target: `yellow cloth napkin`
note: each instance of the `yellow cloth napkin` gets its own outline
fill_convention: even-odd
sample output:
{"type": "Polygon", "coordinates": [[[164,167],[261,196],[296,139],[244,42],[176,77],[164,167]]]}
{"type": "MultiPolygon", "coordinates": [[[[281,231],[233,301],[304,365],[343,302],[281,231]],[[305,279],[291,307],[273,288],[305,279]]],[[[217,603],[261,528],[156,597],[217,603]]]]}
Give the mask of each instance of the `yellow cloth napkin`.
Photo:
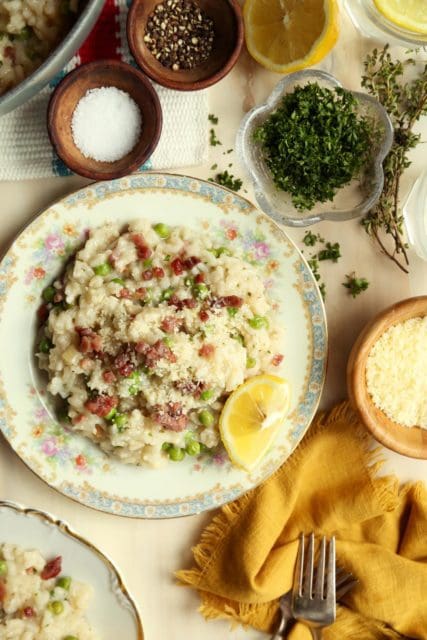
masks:
{"type": "MultiPolygon", "coordinates": [[[[300,532],[337,536],[337,563],[357,576],[361,583],[343,599],[345,604],[339,607],[336,623],[323,631],[325,640],[366,640],[398,638],[402,635],[427,640],[427,490],[421,482],[400,488],[396,477],[377,477],[381,462],[371,447],[371,439],[346,402],[327,414],[318,414],[305,439],[286,463],[264,484],[222,509],[202,534],[200,542],[194,549],[195,568],[177,573],[180,582],[198,589],[202,602],[200,611],[207,618],[227,618],[267,631],[273,631],[277,610],[277,598],[291,588],[300,532]]],[[[292,640],[308,640],[311,636],[305,625],[297,624],[288,636],[292,640]]]]}

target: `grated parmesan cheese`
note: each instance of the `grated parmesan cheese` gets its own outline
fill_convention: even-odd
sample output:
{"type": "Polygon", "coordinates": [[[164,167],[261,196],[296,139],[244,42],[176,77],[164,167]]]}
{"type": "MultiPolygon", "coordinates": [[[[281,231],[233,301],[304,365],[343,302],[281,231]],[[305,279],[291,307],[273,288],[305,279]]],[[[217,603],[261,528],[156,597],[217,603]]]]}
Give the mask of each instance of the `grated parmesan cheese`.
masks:
{"type": "Polygon", "coordinates": [[[376,406],[380,409],[393,421],[407,427],[419,426],[427,430],[427,317],[417,317],[395,325],[386,330],[373,346],[367,359],[366,374],[367,388],[376,406]]]}

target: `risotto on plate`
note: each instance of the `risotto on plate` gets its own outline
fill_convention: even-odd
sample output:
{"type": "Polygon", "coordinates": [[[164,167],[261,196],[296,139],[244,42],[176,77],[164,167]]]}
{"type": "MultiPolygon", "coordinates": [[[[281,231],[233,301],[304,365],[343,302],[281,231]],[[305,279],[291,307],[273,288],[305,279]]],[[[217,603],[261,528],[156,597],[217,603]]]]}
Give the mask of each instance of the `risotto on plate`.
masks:
{"type": "Polygon", "coordinates": [[[60,41],[72,24],[83,0],[0,0],[0,95],[17,85],[43,62],[60,41]]]}
{"type": "Polygon", "coordinates": [[[42,325],[37,354],[40,366],[49,374],[48,391],[61,399],[57,414],[69,423],[69,428],[92,439],[106,452],[127,463],[154,466],[213,451],[220,443],[218,420],[227,397],[248,378],[267,372],[279,373],[283,358],[278,349],[281,339],[273,303],[268,296],[261,273],[236,251],[215,244],[210,238],[184,227],[169,227],[161,222],[154,224],[140,218],[123,230],[113,223],[91,231],[84,246],[68,263],[63,274],[43,291],[44,302],[40,310],[42,325]]]}
{"type": "Polygon", "coordinates": [[[0,544],[0,640],[95,640],[99,638],[85,617],[85,612],[92,594],[91,586],[75,581],[70,576],[61,575],[61,557],[57,557],[47,562],[38,550],[32,549],[27,550],[12,544],[0,544]]]}

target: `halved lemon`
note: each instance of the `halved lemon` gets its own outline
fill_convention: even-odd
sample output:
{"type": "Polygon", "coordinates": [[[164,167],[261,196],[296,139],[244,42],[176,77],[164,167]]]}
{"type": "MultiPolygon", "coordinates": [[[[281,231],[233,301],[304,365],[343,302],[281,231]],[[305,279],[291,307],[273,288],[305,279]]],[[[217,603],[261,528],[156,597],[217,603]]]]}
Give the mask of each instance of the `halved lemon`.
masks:
{"type": "Polygon", "coordinates": [[[289,411],[290,405],[290,386],[286,380],[276,376],[264,374],[249,379],[239,387],[230,395],[225,404],[220,417],[219,426],[222,440],[233,463],[247,470],[251,470],[257,466],[264,456],[273,442],[289,411]]]}
{"type": "Polygon", "coordinates": [[[244,6],[245,35],[247,47],[252,57],[269,70],[279,73],[287,73],[296,71],[317,63],[333,48],[338,36],[338,8],[336,0],[246,0],[244,6]]]}
{"type": "Polygon", "coordinates": [[[427,4],[426,0],[374,0],[374,2],[380,12],[390,21],[401,27],[420,34],[427,34],[427,4]]]}

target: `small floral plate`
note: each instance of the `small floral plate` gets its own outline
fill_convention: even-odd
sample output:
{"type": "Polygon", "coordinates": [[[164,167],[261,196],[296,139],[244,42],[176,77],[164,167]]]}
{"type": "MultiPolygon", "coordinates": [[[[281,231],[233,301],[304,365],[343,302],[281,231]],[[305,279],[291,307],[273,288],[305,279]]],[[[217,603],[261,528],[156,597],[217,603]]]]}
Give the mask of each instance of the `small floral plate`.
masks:
{"type": "Polygon", "coordinates": [[[143,640],[144,636],[141,620],[135,604],[128,592],[119,573],[111,561],[92,544],[73,531],[67,524],[42,511],[24,507],[15,503],[0,501],[0,544],[7,543],[17,545],[26,549],[37,549],[47,561],[61,555],[63,572],[78,581],[90,585],[94,591],[86,614],[86,618],[102,640],[116,640],[121,637],[130,640],[143,640]]]}
{"type": "Polygon", "coordinates": [[[309,425],[319,402],[325,375],[327,348],[327,335],[325,313],[318,287],[308,266],[295,246],[277,225],[245,199],[215,184],[188,177],[167,174],[145,173],[87,187],[63,199],[38,216],[18,237],[0,264],[0,427],[11,446],[26,464],[52,487],[83,504],[103,511],[131,517],[162,518],[192,514],[216,507],[230,501],[258,484],[280,466],[297,446],[309,425]],[[234,467],[223,453],[192,458],[157,469],[125,465],[107,456],[85,438],[75,434],[57,422],[46,387],[46,379],[40,375],[34,356],[38,309],[42,291],[61,271],[68,257],[83,241],[88,228],[100,226],[113,219],[124,224],[139,216],[173,225],[186,225],[198,233],[211,235],[218,244],[241,247],[246,260],[259,267],[285,330],[281,351],[285,356],[281,373],[292,383],[292,410],[260,467],[250,474],[234,467]]]}

